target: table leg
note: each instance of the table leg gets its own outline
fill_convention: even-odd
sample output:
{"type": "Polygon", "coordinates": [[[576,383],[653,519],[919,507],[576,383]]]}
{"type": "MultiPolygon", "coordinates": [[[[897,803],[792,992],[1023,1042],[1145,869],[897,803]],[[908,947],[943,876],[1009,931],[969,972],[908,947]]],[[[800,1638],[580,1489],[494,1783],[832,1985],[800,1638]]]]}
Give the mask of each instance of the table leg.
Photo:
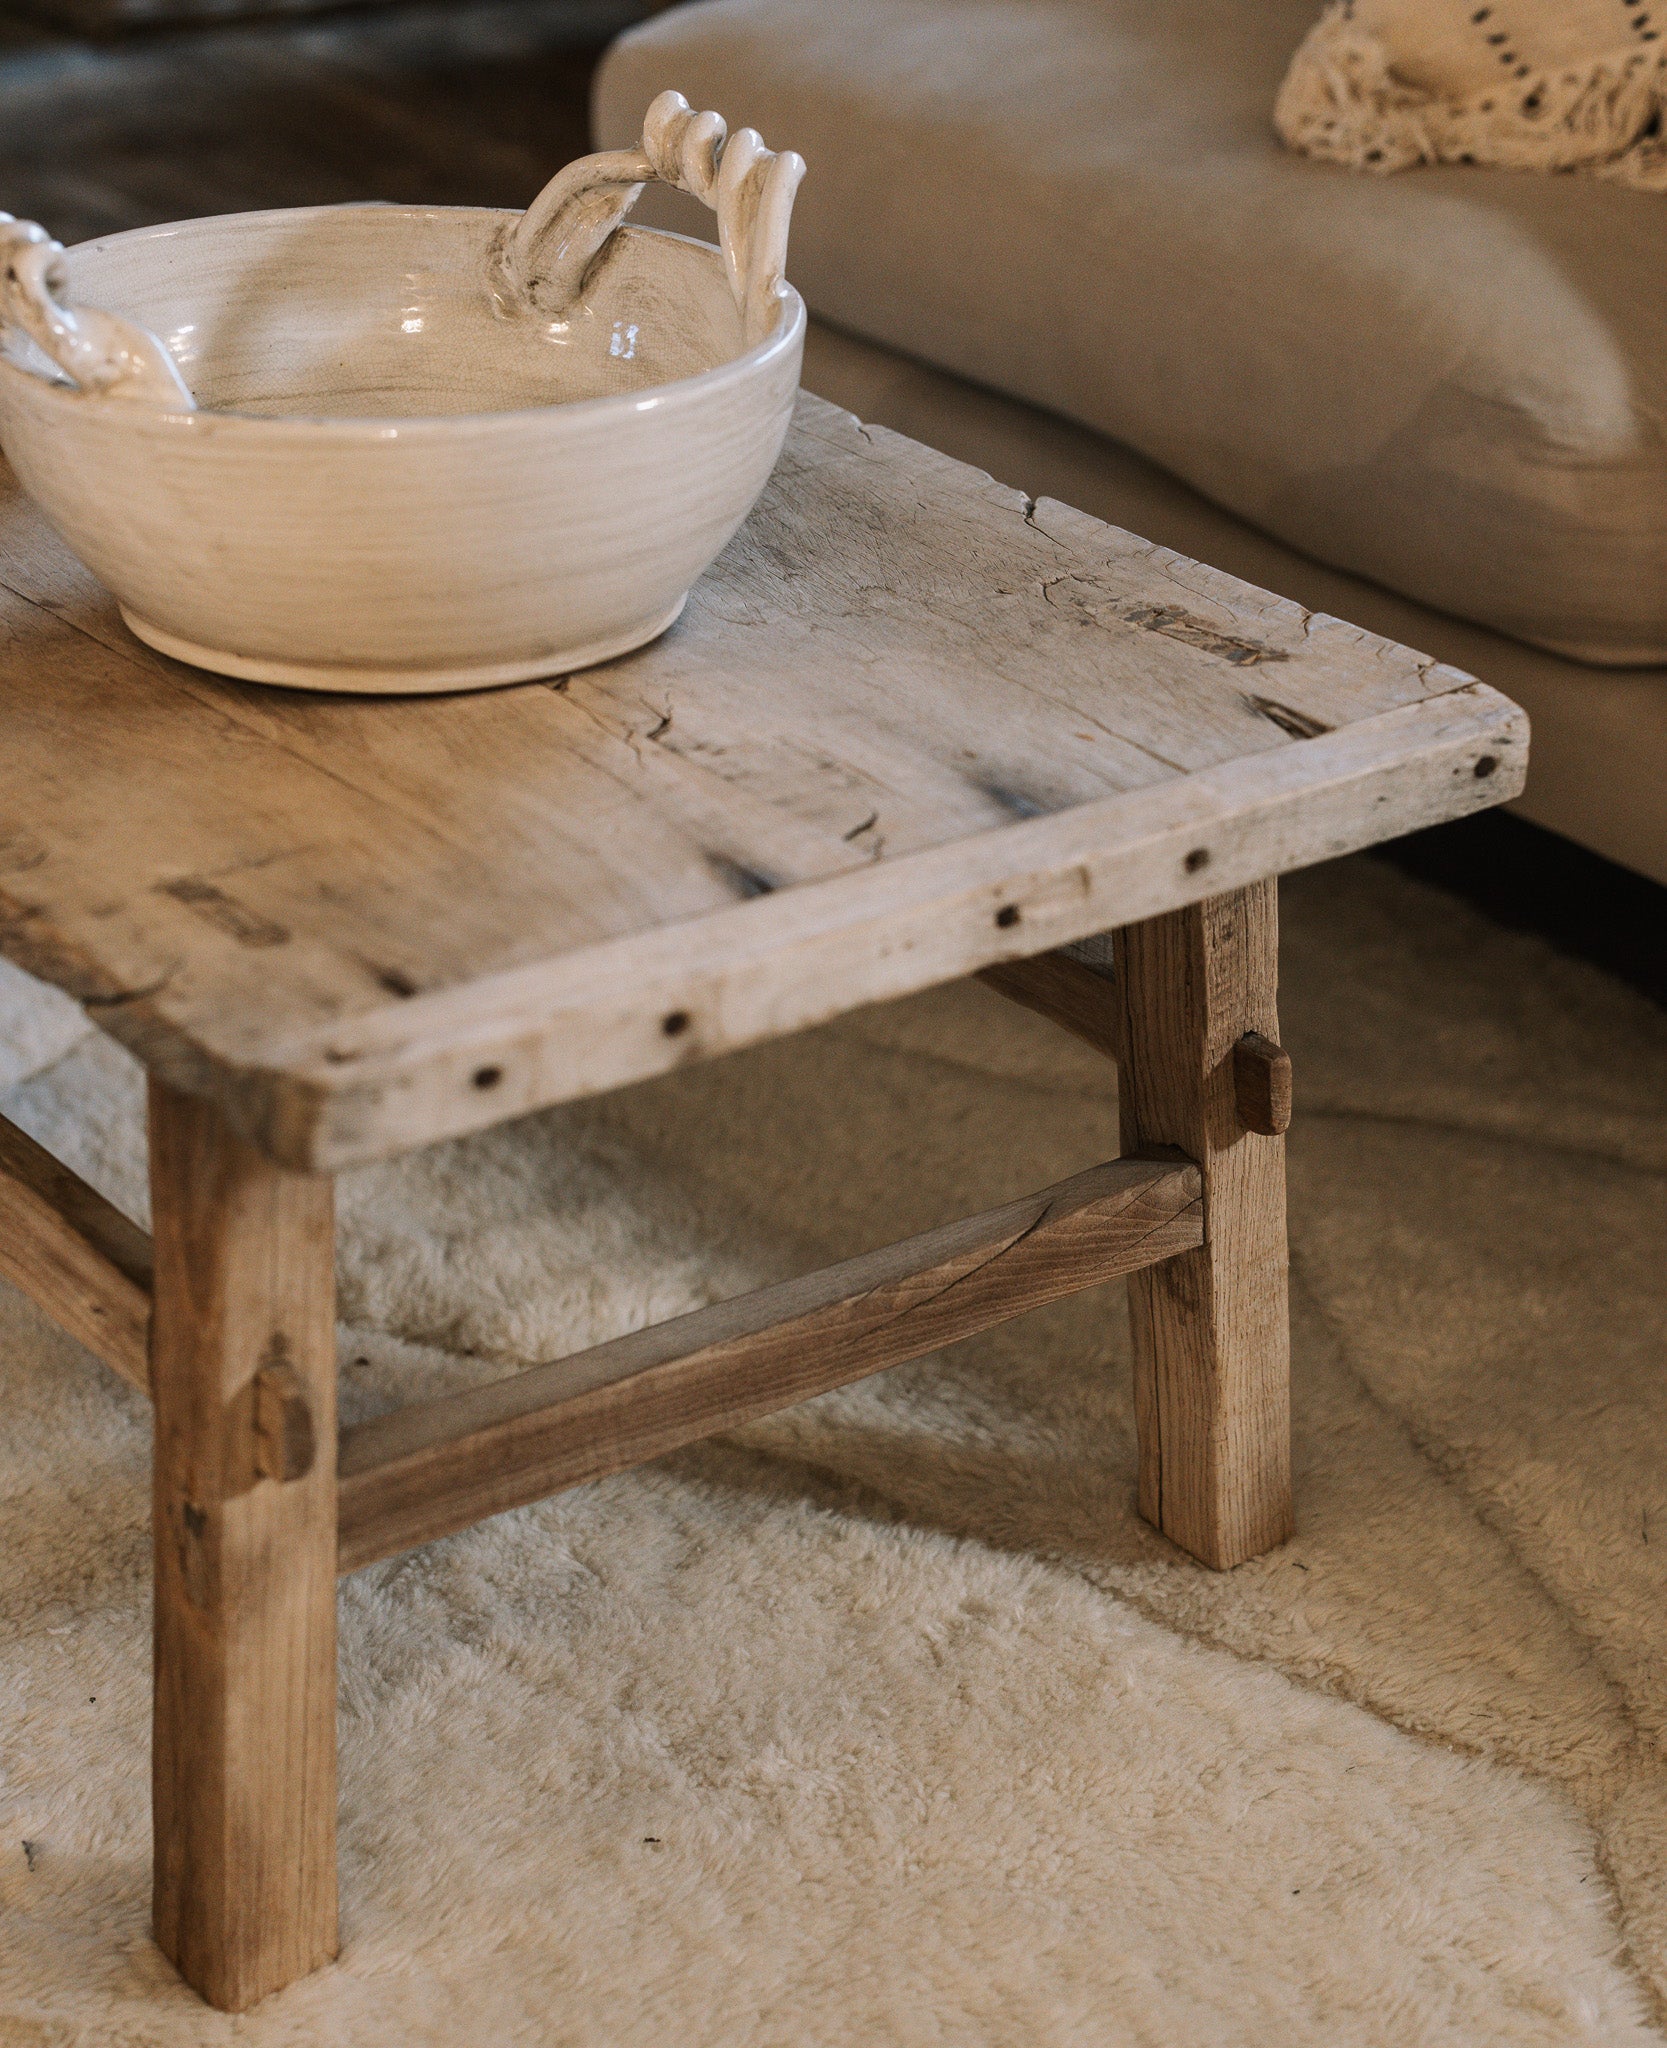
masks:
{"type": "Polygon", "coordinates": [[[1266,1550],[1292,1534],[1284,1139],[1253,1134],[1240,1126],[1235,1093],[1235,1045],[1247,1032],[1277,1039],[1277,883],[1269,880],[1124,929],[1114,939],[1120,1010],[1119,1079],[1123,1154],[1176,1146],[1199,1163],[1203,1177],[1206,1239],[1202,1247],[1136,1273],[1129,1281],[1134,1350],[1140,1512],[1174,1541],[1209,1565],[1224,1569],[1266,1550]]]}
{"type": "Polygon", "coordinates": [[[333,1193],[331,1180],[282,1171],[230,1132],[213,1106],[152,1084],[150,1135],[155,1244],[154,1379],[155,1694],[153,1739],[154,1925],[157,1941],[190,1984],[213,2006],[239,2011],[336,1954],[336,1462],[333,1193]]]}

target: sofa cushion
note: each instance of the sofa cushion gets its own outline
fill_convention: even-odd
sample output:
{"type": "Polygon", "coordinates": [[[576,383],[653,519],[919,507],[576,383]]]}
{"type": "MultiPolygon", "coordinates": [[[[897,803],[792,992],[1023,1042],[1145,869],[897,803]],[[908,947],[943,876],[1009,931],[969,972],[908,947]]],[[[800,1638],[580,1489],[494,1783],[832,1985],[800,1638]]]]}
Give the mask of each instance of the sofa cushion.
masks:
{"type": "Polygon", "coordinates": [[[1291,154],[1277,141],[1270,115],[1285,66],[1317,12],[1311,0],[1193,0],[1185,9],[1127,0],[703,0],[655,18],[616,43],[597,78],[597,139],[616,147],[635,135],[651,96],[670,84],[810,161],[794,227],[790,274],[824,317],[1110,432],[1288,543],[1424,601],[1584,660],[1615,664],[1667,662],[1667,198],[1583,178],[1457,167],[1372,179],[1291,154]]]}

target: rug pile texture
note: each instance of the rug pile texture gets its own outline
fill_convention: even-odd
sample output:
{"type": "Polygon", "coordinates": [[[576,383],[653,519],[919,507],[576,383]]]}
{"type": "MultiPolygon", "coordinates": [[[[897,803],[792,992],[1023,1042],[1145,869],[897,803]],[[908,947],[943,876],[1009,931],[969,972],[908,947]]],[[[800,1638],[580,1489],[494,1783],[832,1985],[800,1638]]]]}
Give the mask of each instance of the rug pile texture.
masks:
{"type": "MultiPolygon", "coordinates": [[[[0,1307],[0,2041],[8,2048],[709,2048],[1137,2043],[1640,2048],[1667,2035],[1667,1018],[1617,986],[1366,860],[1288,882],[1282,1013],[1300,1084],[1291,1165],[1299,1536],[1228,1576],[1197,1568],[1136,1519],[1125,1305],[1112,1286],[646,1469],[558,1497],[343,1582],[341,1680],[343,1957],[236,2021],[184,1992],[147,1938],[148,1424],[144,1404],[3,1288],[0,1307]]],[[[342,1362],[348,1412],[494,1375],[1043,1185],[1115,1149],[1114,1077],[1089,1051],[970,983],[347,1179],[342,1185],[342,1362]]],[[[0,1106],[142,1216],[140,1090],[127,1057],[15,976],[0,983],[0,1106]]]]}

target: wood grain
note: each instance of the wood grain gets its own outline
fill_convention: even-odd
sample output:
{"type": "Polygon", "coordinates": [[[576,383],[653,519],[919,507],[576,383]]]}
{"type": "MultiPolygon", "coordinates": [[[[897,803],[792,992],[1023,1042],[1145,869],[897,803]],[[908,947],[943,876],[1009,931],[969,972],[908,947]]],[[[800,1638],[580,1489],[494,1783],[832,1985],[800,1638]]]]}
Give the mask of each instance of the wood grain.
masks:
{"type": "Polygon", "coordinates": [[[330,1182],[283,1172],[229,1133],[213,1108],[152,1083],[151,1145],[156,1267],[154,1334],[155,1717],[153,1738],[154,1926],[158,1944],[209,2003],[236,2012],[336,1954],[335,1371],[333,1202],[330,1182]],[[273,1460],[257,1422],[257,1381],[269,1369],[304,1393],[313,1441],[304,1476],[285,1481],[262,1474],[273,1460]]]}
{"type": "Polygon", "coordinates": [[[137,645],[101,591],[14,490],[0,491],[0,951],[98,1007],[99,1020],[175,1087],[214,1098],[235,1128],[287,1165],[328,1171],[628,1081],[964,973],[1038,953],[1229,887],[1509,798],[1522,784],[1526,723],[1507,701],[1464,676],[987,477],[805,397],[780,468],[753,517],[654,648],[558,683],[415,703],[304,697],[187,672],[137,645]]]}
{"type": "Polygon", "coordinates": [[[645,9],[627,0],[565,0],[553,13],[546,0],[416,0],[280,23],[269,6],[224,8],[201,0],[44,0],[29,10],[34,22],[260,12],[264,20],[195,26],[191,33],[70,39],[22,29],[13,6],[0,11],[0,45],[18,45],[0,66],[0,186],[13,213],[41,221],[66,245],[143,225],[216,213],[383,198],[414,204],[522,206],[558,166],[590,148],[586,86],[599,48],[645,9]]]}
{"type": "Polygon", "coordinates": [[[1122,1143],[1126,1154],[1157,1145],[1179,1145],[1200,1163],[1206,1236],[1200,1248],[1130,1280],[1142,1513],[1181,1547],[1217,1569],[1234,1565],[1284,1540],[1292,1532],[1289,1365],[1284,1140],[1243,1131],[1238,1117],[1234,1047],[1250,1031],[1277,1040],[1277,884],[1267,880],[1122,930],[1115,941],[1122,1037],[1118,1077],[1122,1143]]]}
{"type": "Polygon", "coordinates": [[[149,1392],[152,1263],[149,1237],[117,1209],[15,1125],[0,1117],[0,1274],[34,1300],[56,1323],[137,1388],[149,1392]]]}
{"type": "Polygon", "coordinates": [[[1043,1303],[1196,1246],[1201,1238],[1199,1180],[1190,1162],[1115,1161],[1024,1199],[786,1283],[717,1305],[471,1392],[411,1406],[343,1433],[341,1450],[340,1565],[345,1572],[584,1480],[601,1476],[946,1345],[1043,1303]]]}
{"type": "Polygon", "coordinates": [[[996,992],[1061,1026],[1099,1051],[1115,1058],[1117,1047],[1116,1013],[1110,998],[1110,976],[1057,950],[1020,961],[1005,962],[980,971],[979,978],[996,992]]]}
{"type": "Polygon", "coordinates": [[[853,874],[801,887],[433,996],[289,1043],[280,1068],[241,1069],[228,1096],[274,1156],[333,1169],[560,1101],[588,1095],[762,1040],[1134,919],[1364,843],[1394,819],[1403,830],[1471,787],[1479,748],[1498,754],[1526,745],[1521,716],[1488,691],[1482,704],[1464,690],[1230,770],[1212,771],[853,874]]]}

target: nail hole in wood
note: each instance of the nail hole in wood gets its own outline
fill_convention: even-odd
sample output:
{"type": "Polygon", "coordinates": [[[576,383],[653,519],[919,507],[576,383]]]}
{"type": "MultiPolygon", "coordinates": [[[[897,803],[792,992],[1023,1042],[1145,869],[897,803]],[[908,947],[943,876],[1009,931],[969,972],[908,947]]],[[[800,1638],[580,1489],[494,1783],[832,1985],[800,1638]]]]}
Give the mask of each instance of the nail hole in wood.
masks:
{"type": "Polygon", "coordinates": [[[1477,779],[1485,779],[1491,776],[1497,769],[1499,764],[1496,757],[1489,755],[1484,755],[1477,760],[1474,769],[1474,774],[1477,779]]]}
{"type": "Polygon", "coordinates": [[[1184,866],[1187,873],[1197,873],[1208,865],[1211,857],[1208,848],[1195,848],[1185,856],[1184,866]]]}
{"type": "Polygon", "coordinates": [[[663,1018],[662,1027],[663,1033],[668,1036],[679,1036],[688,1029],[691,1021],[687,1012],[679,1010],[670,1013],[663,1018]]]}
{"type": "Polygon", "coordinates": [[[1008,905],[1001,908],[996,914],[995,923],[1002,928],[1011,928],[1019,923],[1021,918],[1021,909],[1015,905],[1008,905]]]}
{"type": "Polygon", "coordinates": [[[475,1088],[482,1090],[489,1090],[496,1087],[501,1082],[503,1075],[501,1067],[490,1065],[476,1069],[472,1076],[472,1082],[475,1088]]]}

